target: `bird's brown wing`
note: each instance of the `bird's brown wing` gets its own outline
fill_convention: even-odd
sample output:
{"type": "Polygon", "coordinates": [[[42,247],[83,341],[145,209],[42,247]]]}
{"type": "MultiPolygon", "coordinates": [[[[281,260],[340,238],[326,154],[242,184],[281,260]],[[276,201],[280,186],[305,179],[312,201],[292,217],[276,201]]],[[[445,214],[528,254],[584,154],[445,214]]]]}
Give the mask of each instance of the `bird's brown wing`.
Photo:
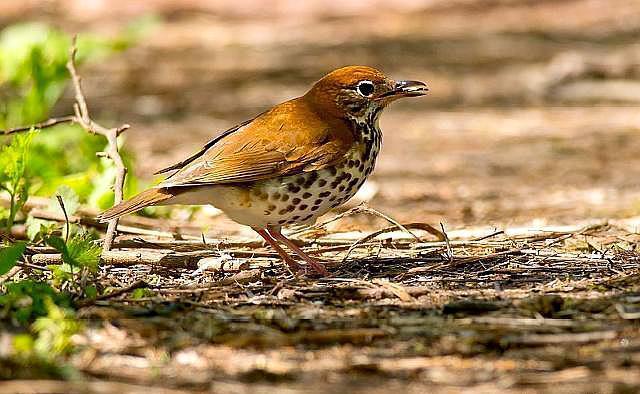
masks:
{"type": "Polygon", "coordinates": [[[343,159],[354,142],[353,135],[344,123],[336,122],[327,122],[309,109],[301,99],[296,99],[277,106],[219,140],[184,166],[172,176],[158,186],[168,187],[192,186],[248,182],[319,169],[343,159]]]}
{"type": "MultiPolygon", "coordinates": [[[[252,122],[256,118],[252,118],[230,128],[226,130],[205,144],[201,150],[184,160],[180,162],[159,170],[153,174],[156,175],[180,169],[184,167],[200,157],[210,148],[224,138],[233,133],[237,131],[246,125],[252,122]]],[[[263,114],[257,115],[259,116],[263,114]]]]}

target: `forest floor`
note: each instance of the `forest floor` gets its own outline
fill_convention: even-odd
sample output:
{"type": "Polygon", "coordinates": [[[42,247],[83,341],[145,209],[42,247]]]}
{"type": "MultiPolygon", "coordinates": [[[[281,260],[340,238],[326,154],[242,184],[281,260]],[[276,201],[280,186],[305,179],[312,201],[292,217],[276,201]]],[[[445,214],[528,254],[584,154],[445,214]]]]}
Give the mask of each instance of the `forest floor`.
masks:
{"type": "MultiPolygon", "coordinates": [[[[479,5],[477,1],[431,2],[424,9],[400,0],[400,11],[383,16],[358,8],[343,14],[329,6],[325,14],[299,9],[297,18],[262,9],[237,11],[193,0],[187,8],[162,1],[131,10],[121,1],[103,12],[90,13],[75,2],[57,2],[53,12],[16,7],[3,14],[2,24],[14,22],[26,11],[35,19],[55,22],[68,31],[88,29],[108,35],[137,13],[156,12],[163,20],[143,42],[121,54],[82,69],[89,105],[107,121],[131,123],[124,145],[137,156],[135,174],[149,181],[154,171],[193,152],[215,134],[280,101],[302,93],[310,83],[335,66],[357,63],[379,66],[394,77],[426,80],[432,95],[393,106],[383,115],[384,146],[375,172],[362,193],[343,210],[339,219],[294,235],[307,251],[326,259],[332,278],[294,277],[252,233],[213,210],[175,210],[170,220],[129,219],[109,260],[100,269],[100,282],[106,287],[128,290],[78,310],[89,328],[76,339],[82,350],[69,361],[84,378],[70,381],[47,380],[46,372],[24,371],[24,377],[41,381],[17,380],[0,384],[2,392],[98,392],[149,392],[211,391],[223,393],[304,392],[471,392],[628,393],[640,391],[640,141],[638,24],[640,8],[634,1],[515,1],[479,5]],[[404,224],[413,234],[393,228],[385,219],[359,208],[362,202],[404,224]],[[447,233],[447,240],[439,239],[425,230],[427,224],[447,233]],[[139,253],[138,263],[123,263],[119,255],[139,253]],[[138,286],[150,289],[146,297],[130,297],[138,286]]],[[[59,105],[60,114],[72,103],[69,95],[59,105]]]]}

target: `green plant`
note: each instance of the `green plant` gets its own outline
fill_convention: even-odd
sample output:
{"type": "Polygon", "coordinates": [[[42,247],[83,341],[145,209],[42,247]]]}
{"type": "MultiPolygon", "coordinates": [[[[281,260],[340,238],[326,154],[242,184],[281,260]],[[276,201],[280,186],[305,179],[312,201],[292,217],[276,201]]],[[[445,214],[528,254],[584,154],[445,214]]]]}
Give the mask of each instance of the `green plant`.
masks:
{"type": "Polygon", "coordinates": [[[69,307],[71,304],[69,296],[56,290],[48,284],[31,280],[20,280],[22,281],[4,283],[4,286],[6,291],[0,295],[0,319],[11,321],[14,325],[23,326],[31,323],[37,318],[47,315],[46,302],[47,299],[60,306],[69,307]]]}
{"type": "Polygon", "coordinates": [[[134,290],[131,294],[130,298],[135,299],[141,299],[146,298],[153,297],[157,294],[152,290],[145,287],[144,287],[142,288],[138,288],[134,290]]]}
{"type": "Polygon", "coordinates": [[[58,305],[50,298],[44,298],[44,305],[47,315],[37,318],[31,326],[31,330],[34,334],[21,334],[14,337],[13,344],[14,351],[19,358],[26,359],[34,359],[42,361],[53,361],[59,357],[66,355],[72,352],[74,348],[73,343],[73,336],[81,330],[82,326],[81,322],[76,319],[75,313],[72,309],[58,305]]]}
{"type": "Polygon", "coordinates": [[[8,272],[14,267],[22,256],[26,248],[26,242],[16,242],[5,247],[0,248],[0,276],[8,272]]]}
{"type": "MultiPolygon", "coordinates": [[[[51,109],[64,90],[69,78],[66,68],[71,41],[70,37],[61,31],[43,23],[31,23],[14,24],[0,32],[0,129],[9,128],[37,122],[47,117],[51,109]]],[[[150,16],[133,22],[121,33],[112,38],[88,34],[84,34],[77,38],[78,56],[77,61],[81,63],[89,59],[99,59],[118,51],[126,49],[154,26],[156,20],[150,16]]]]}
{"type": "MultiPolygon", "coordinates": [[[[24,23],[8,27],[0,32],[0,130],[38,122],[47,118],[51,109],[59,98],[69,81],[69,74],[66,68],[71,40],[65,33],[41,23],[24,23]]],[[[50,195],[63,184],[70,186],[80,196],[81,202],[100,208],[105,208],[113,203],[112,183],[114,175],[113,164],[103,158],[96,157],[96,152],[103,151],[106,143],[103,137],[89,134],[77,125],[62,124],[40,133],[31,145],[31,155],[27,169],[30,175],[33,195],[50,195]]],[[[135,42],[155,24],[154,17],[145,17],[133,22],[119,34],[109,38],[88,34],[79,35],[77,42],[78,51],[77,64],[96,60],[125,49],[135,42]]],[[[127,178],[126,190],[136,193],[137,181],[131,173],[127,178]]],[[[125,151],[122,155],[128,167],[134,159],[125,151]]]]}
{"type": "Polygon", "coordinates": [[[29,157],[29,149],[33,138],[35,134],[33,131],[28,133],[17,135],[13,138],[10,145],[0,148],[0,191],[6,192],[9,196],[9,211],[4,221],[4,225],[9,234],[13,225],[16,215],[25,203],[28,197],[29,187],[30,181],[27,172],[29,157]]]}
{"type": "Polygon", "coordinates": [[[70,42],[67,36],[62,33],[43,24],[35,23],[13,25],[0,32],[0,85],[4,85],[2,104],[0,108],[0,128],[6,128],[35,122],[47,116],[50,109],[57,100],[64,89],[68,78],[65,67],[68,47],[70,42]]]}
{"type": "MultiPolygon", "coordinates": [[[[97,157],[95,153],[105,149],[106,143],[103,137],[89,134],[76,125],[60,125],[54,128],[47,129],[39,134],[32,145],[28,171],[32,176],[32,195],[50,196],[63,185],[70,187],[78,196],[81,203],[101,209],[109,207],[113,202],[113,192],[112,187],[115,174],[113,163],[109,159],[97,157]]],[[[126,190],[131,193],[135,193],[138,188],[137,179],[132,172],[127,177],[126,190]]],[[[134,159],[131,153],[124,149],[120,153],[129,169],[133,167],[134,159]]]]}
{"type": "MultiPolygon", "coordinates": [[[[72,300],[96,298],[98,292],[94,277],[97,272],[101,250],[93,234],[76,225],[39,219],[29,216],[25,220],[30,243],[48,244],[61,254],[62,264],[50,265],[41,273],[27,273],[33,278],[0,283],[0,322],[24,331],[14,336],[11,362],[28,368],[49,368],[58,377],[64,368],[63,358],[74,350],[73,336],[84,327],[76,317],[72,300]]],[[[10,137],[0,136],[0,198],[8,200],[7,209],[0,207],[0,224],[9,234],[28,196],[55,194],[46,210],[60,215],[62,208],[56,197],[60,195],[66,215],[73,215],[82,203],[103,208],[113,203],[114,168],[112,162],[95,154],[105,149],[106,142],[102,136],[91,135],[75,124],[61,124],[38,133],[33,130],[10,137]]],[[[46,119],[71,78],[66,68],[71,39],[61,31],[41,23],[14,24],[0,32],[0,130],[37,123],[46,119]]],[[[114,38],[82,34],[77,41],[78,52],[77,63],[98,59],[124,49],[140,38],[155,22],[155,18],[144,18],[135,22],[114,38]]],[[[0,275],[8,272],[23,258],[28,244],[20,241],[0,243],[0,275]]],[[[129,194],[137,190],[136,179],[130,173],[126,184],[129,194]]],[[[127,152],[120,152],[126,165],[131,169],[133,158],[127,152]]],[[[0,365],[0,377],[5,372],[0,365]]]]}
{"type": "Polygon", "coordinates": [[[63,263],[59,265],[51,265],[47,267],[53,272],[53,285],[60,286],[65,282],[71,282],[75,288],[79,285],[75,280],[76,274],[83,278],[90,274],[96,274],[101,253],[101,248],[92,238],[89,233],[80,233],[74,235],[67,241],[55,236],[50,237],[45,241],[60,253],[62,257],[63,263]]]}

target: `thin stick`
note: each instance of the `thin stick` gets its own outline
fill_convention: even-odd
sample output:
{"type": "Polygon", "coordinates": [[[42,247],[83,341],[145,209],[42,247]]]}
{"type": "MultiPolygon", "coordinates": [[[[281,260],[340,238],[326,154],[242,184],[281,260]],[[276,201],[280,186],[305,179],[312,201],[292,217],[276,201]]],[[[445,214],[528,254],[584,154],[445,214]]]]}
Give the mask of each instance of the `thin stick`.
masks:
{"type": "Polygon", "coordinates": [[[78,304],[79,307],[84,307],[92,305],[97,301],[101,301],[120,296],[120,295],[128,293],[139,288],[148,287],[148,283],[143,280],[138,280],[130,285],[113,291],[107,294],[103,294],[99,296],[94,299],[90,299],[81,301],[78,304]]]}
{"type": "Polygon", "coordinates": [[[416,241],[420,242],[421,240],[420,238],[416,236],[413,232],[409,231],[406,227],[399,222],[387,215],[367,206],[362,207],[364,211],[369,213],[380,217],[386,220],[400,229],[400,230],[405,232],[411,235],[416,241]]]}
{"type": "Polygon", "coordinates": [[[494,237],[498,235],[504,234],[504,230],[499,230],[487,235],[480,237],[472,239],[474,241],[480,241],[488,239],[494,237]]]}
{"type": "Polygon", "coordinates": [[[20,132],[28,131],[32,129],[41,129],[51,127],[59,124],[66,123],[72,123],[76,122],[76,117],[73,115],[68,115],[63,117],[51,118],[42,122],[27,126],[22,126],[10,129],[4,130],[0,130],[0,134],[7,135],[20,132]]]}
{"type": "Polygon", "coordinates": [[[8,271],[8,272],[2,275],[0,275],[0,285],[1,285],[8,281],[20,272],[22,268],[18,265],[17,265],[13,267],[8,271]]]}
{"type": "MultiPolygon", "coordinates": [[[[63,213],[65,220],[65,249],[67,246],[70,228],[69,218],[64,203],[62,196],[58,195],[56,195],[57,200],[63,212],[63,213]]],[[[75,279],[74,266],[71,262],[69,262],[71,273],[71,277],[72,281],[70,281],[74,284],[76,283],[75,279]]]]}
{"type": "MultiPolygon", "coordinates": [[[[345,256],[342,261],[345,262],[351,253],[356,247],[372,240],[379,235],[397,230],[398,226],[394,225],[389,227],[378,230],[364,237],[357,240],[350,245],[345,256]]],[[[443,233],[429,225],[425,223],[409,223],[402,226],[406,229],[417,229],[424,230],[437,237],[439,241],[444,241],[445,237],[443,233]]]]}
{"type": "MultiPolygon", "coordinates": [[[[123,199],[123,189],[127,170],[119,153],[117,142],[117,138],[119,134],[130,127],[126,124],[116,128],[108,129],[98,124],[91,119],[86,101],[81,85],[81,80],[76,71],[75,60],[77,49],[76,41],[77,37],[74,36],[70,50],[69,60],[66,65],[71,77],[75,93],[75,98],[76,102],[74,105],[75,119],[84,129],[93,134],[103,135],[106,138],[108,143],[105,154],[113,161],[116,168],[116,178],[114,184],[114,193],[115,197],[114,204],[120,203],[123,199]]],[[[103,251],[109,251],[115,237],[118,223],[118,218],[109,221],[103,245],[103,251]]]]}
{"type": "MultiPolygon", "coordinates": [[[[328,224],[343,218],[347,216],[353,215],[359,213],[367,213],[375,215],[380,217],[386,220],[397,227],[399,229],[409,234],[419,242],[422,241],[414,233],[410,231],[404,226],[400,223],[387,215],[380,212],[370,207],[366,206],[365,202],[361,204],[326,221],[318,224],[316,224],[309,228],[304,228],[290,233],[287,235],[293,235],[305,232],[311,230],[323,227],[328,224]]],[[[435,235],[432,231],[426,230],[428,231],[435,235]]]]}
{"type": "Polygon", "coordinates": [[[310,227],[302,228],[298,230],[294,231],[288,233],[289,236],[294,235],[312,230],[321,228],[331,223],[339,220],[347,216],[353,215],[358,213],[363,212],[363,207],[364,203],[361,204],[335,216],[332,218],[320,223],[317,223],[310,227]]]}
{"type": "Polygon", "coordinates": [[[60,195],[56,195],[56,197],[61,208],[63,212],[65,220],[65,243],[69,242],[68,241],[69,234],[70,228],[70,224],[69,217],[66,210],[63,199],[60,195]]]}
{"type": "Polygon", "coordinates": [[[450,242],[449,238],[445,230],[443,223],[441,222],[440,224],[446,245],[447,249],[447,256],[450,263],[453,262],[454,256],[452,248],[450,242]]]}

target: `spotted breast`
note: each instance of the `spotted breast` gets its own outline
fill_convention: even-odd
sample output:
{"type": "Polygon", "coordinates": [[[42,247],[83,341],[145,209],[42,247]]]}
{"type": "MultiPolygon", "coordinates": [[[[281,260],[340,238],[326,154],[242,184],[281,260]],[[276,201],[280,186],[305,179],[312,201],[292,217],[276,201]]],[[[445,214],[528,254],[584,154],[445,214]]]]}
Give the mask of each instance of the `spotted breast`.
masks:
{"type": "Polygon", "coordinates": [[[249,187],[242,185],[217,186],[215,190],[205,190],[215,206],[221,209],[236,222],[255,227],[298,225],[307,225],[313,223],[320,216],[351,199],[373,171],[380,148],[382,136],[376,113],[363,119],[353,119],[354,127],[358,132],[359,139],[345,156],[343,161],[322,169],[291,176],[283,176],[268,180],[253,182],[249,187]],[[225,196],[225,198],[216,198],[216,196],[225,196]]]}

